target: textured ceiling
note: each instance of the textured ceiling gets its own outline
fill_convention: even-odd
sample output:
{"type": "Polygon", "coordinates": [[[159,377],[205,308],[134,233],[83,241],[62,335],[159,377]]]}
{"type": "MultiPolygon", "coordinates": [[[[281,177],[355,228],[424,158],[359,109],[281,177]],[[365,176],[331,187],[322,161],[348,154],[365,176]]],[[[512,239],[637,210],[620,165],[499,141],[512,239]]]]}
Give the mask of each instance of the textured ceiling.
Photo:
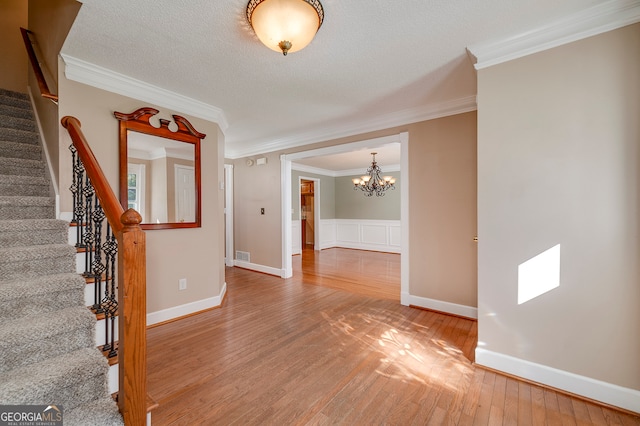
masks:
{"type": "Polygon", "coordinates": [[[404,0],[400,1],[324,0],[325,20],[313,42],[305,49],[285,57],[264,47],[253,33],[245,18],[246,0],[211,1],[207,0],[85,0],[63,49],[64,54],[222,109],[228,125],[225,131],[226,151],[229,157],[252,154],[278,147],[299,145],[386,127],[384,123],[398,123],[397,117],[420,116],[413,113],[471,98],[476,95],[476,77],[466,46],[501,39],[536,28],[602,2],[597,0],[404,0]]]}

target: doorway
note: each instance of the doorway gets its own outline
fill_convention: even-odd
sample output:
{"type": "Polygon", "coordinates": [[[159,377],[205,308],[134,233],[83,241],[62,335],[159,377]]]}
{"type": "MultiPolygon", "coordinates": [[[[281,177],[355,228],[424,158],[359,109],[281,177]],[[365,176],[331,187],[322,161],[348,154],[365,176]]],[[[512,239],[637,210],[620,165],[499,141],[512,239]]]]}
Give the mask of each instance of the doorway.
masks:
{"type": "MultiPolygon", "coordinates": [[[[397,134],[364,141],[343,144],[288,154],[280,155],[281,163],[282,223],[282,263],[281,278],[289,278],[293,276],[292,241],[298,237],[292,233],[292,217],[294,212],[291,201],[295,202],[296,198],[292,198],[292,191],[297,187],[292,182],[292,162],[299,159],[317,156],[342,153],[364,148],[369,149],[389,143],[400,143],[401,151],[401,170],[409,176],[408,151],[408,132],[402,132],[397,134]]],[[[400,267],[401,271],[400,288],[400,303],[408,306],[410,302],[409,287],[409,230],[408,226],[409,218],[408,210],[409,194],[409,182],[407,178],[401,186],[401,256],[400,267]]],[[[319,235],[322,239],[322,245],[316,239],[316,246],[323,246],[326,235],[319,235]]],[[[314,217],[316,223],[320,222],[320,218],[314,217]]],[[[319,192],[317,186],[315,192],[319,192]]]]}
{"type": "Polygon", "coordinates": [[[301,229],[301,248],[304,252],[305,249],[313,249],[315,245],[315,229],[314,186],[314,181],[303,179],[300,182],[300,201],[301,229]]]}

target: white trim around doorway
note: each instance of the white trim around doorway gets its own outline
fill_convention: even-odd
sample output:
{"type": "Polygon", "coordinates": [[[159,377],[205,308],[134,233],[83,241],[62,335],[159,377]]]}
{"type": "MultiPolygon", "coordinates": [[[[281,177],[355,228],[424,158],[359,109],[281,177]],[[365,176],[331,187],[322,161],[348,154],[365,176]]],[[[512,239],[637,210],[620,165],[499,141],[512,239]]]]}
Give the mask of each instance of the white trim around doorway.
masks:
{"type": "Polygon", "coordinates": [[[359,149],[375,147],[390,143],[401,143],[401,167],[404,177],[401,187],[401,282],[400,296],[401,303],[408,306],[410,302],[409,287],[409,232],[408,227],[409,223],[408,200],[409,190],[408,131],[397,134],[353,143],[344,144],[289,154],[280,155],[281,162],[282,242],[282,278],[288,278],[293,275],[292,266],[292,192],[291,163],[296,160],[310,157],[348,152],[359,149]]]}

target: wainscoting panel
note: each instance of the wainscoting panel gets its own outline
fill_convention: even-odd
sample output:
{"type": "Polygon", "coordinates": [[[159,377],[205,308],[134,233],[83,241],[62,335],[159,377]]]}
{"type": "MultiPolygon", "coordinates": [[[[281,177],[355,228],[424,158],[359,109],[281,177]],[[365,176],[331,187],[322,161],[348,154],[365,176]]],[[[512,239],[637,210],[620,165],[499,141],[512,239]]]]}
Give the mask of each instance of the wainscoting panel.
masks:
{"type": "Polygon", "coordinates": [[[345,222],[342,220],[336,220],[336,240],[338,244],[343,243],[356,244],[360,242],[360,225],[357,221],[353,221],[345,222]]]}
{"type": "Polygon", "coordinates": [[[390,225],[388,229],[389,229],[389,245],[396,248],[399,252],[401,248],[401,227],[398,222],[398,226],[392,225],[390,225]]]}
{"type": "Polygon", "coordinates": [[[387,231],[388,227],[382,224],[370,225],[372,224],[360,224],[361,236],[361,241],[363,244],[384,245],[388,245],[388,238],[387,240],[388,233],[387,231]]]}
{"type": "Polygon", "coordinates": [[[301,220],[292,220],[292,229],[291,233],[292,237],[292,255],[301,254],[301,220]]]}
{"type": "MultiPolygon", "coordinates": [[[[385,252],[400,253],[401,249],[401,229],[399,220],[362,220],[340,219],[325,219],[320,221],[320,248],[325,249],[335,247],[349,248],[385,252]]],[[[295,254],[295,243],[293,251],[295,254]]]]}
{"type": "Polygon", "coordinates": [[[336,224],[334,219],[329,220],[320,220],[320,249],[325,249],[327,248],[336,247],[336,224]]]}

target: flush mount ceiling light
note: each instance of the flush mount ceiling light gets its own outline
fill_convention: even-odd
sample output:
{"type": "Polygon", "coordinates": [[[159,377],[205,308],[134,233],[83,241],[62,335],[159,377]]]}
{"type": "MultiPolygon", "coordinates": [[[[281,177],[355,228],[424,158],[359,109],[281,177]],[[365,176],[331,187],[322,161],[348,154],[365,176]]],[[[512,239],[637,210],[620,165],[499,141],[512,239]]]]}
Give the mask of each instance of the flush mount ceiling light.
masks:
{"type": "Polygon", "coordinates": [[[354,189],[359,189],[363,191],[365,195],[370,197],[374,194],[377,196],[384,196],[385,191],[389,189],[395,189],[395,183],[396,179],[391,176],[387,176],[381,177],[382,172],[375,159],[376,152],[372,152],[372,164],[366,171],[367,174],[359,178],[351,179],[354,185],[354,189]]]}
{"type": "Polygon", "coordinates": [[[247,6],[247,19],[261,42],[266,46],[274,51],[281,52],[286,56],[288,52],[295,52],[304,48],[312,41],[324,18],[324,10],[319,0],[250,0],[247,6]]]}

